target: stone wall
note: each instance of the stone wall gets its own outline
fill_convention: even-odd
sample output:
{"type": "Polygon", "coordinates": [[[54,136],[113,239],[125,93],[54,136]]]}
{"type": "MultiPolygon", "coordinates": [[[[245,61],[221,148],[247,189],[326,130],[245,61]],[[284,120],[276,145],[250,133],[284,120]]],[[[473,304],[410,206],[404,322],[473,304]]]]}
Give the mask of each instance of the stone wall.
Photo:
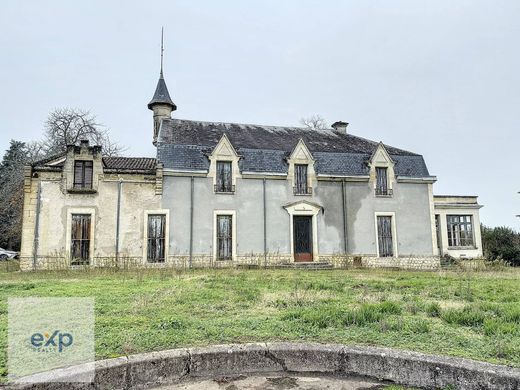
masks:
{"type": "MultiPolygon", "coordinates": [[[[189,254],[169,256],[165,262],[155,263],[148,262],[141,256],[122,256],[118,257],[112,256],[94,257],[89,266],[71,266],[68,257],[52,256],[41,256],[37,258],[35,270],[57,270],[91,268],[111,268],[128,269],[151,268],[193,269],[214,268],[270,268],[296,266],[302,263],[294,263],[290,254],[269,253],[265,256],[261,253],[252,253],[245,255],[237,256],[236,260],[215,260],[212,254],[196,255],[191,258],[191,265],[189,254]]],[[[354,255],[332,254],[334,255],[320,256],[319,262],[305,263],[310,268],[326,265],[332,268],[340,269],[357,268],[386,268],[410,270],[429,271],[437,270],[441,268],[440,258],[431,256],[420,257],[380,258],[364,255],[354,255]]],[[[21,259],[22,270],[32,269],[32,257],[21,259]]]]}

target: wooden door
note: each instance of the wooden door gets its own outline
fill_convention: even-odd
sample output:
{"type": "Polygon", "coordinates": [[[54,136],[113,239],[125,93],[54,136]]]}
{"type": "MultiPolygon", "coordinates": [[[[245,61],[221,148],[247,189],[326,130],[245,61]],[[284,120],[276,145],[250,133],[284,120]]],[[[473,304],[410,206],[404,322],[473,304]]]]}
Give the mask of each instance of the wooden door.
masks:
{"type": "Polygon", "coordinates": [[[294,260],[297,262],[309,262],[313,261],[312,246],[312,216],[293,216],[293,232],[294,254],[294,260]]]}

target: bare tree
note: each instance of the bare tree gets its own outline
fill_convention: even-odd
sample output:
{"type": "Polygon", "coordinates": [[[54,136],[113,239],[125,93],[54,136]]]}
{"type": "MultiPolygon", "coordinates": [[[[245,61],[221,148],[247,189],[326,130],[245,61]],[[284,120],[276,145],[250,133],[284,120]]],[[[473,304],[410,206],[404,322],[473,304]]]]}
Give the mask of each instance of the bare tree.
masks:
{"type": "Polygon", "coordinates": [[[31,164],[35,162],[44,159],[49,155],[46,152],[44,142],[40,140],[41,141],[32,141],[25,143],[26,149],[27,163],[31,164]]]}
{"type": "Polygon", "coordinates": [[[95,116],[88,111],[79,109],[65,108],[59,108],[50,113],[45,123],[45,131],[43,140],[29,145],[31,155],[33,154],[37,157],[54,155],[66,151],[67,145],[77,145],[82,140],[88,140],[91,144],[102,146],[102,154],[108,156],[116,156],[125,150],[118,144],[110,139],[108,133],[108,129],[98,122],[95,116]]]}
{"type": "Polygon", "coordinates": [[[327,124],[324,118],[318,114],[315,114],[310,117],[306,118],[302,118],[301,117],[300,122],[303,126],[313,130],[323,130],[328,128],[327,124]]]}

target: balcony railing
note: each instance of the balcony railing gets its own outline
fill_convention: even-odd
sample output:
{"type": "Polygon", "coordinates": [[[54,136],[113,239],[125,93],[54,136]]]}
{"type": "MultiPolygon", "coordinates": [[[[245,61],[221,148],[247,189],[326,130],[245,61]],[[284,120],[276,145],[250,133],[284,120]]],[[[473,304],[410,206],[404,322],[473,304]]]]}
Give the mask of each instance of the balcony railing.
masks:
{"type": "Polygon", "coordinates": [[[312,195],[312,187],[295,187],[297,186],[293,187],[293,194],[296,195],[312,195]]]}
{"type": "Polygon", "coordinates": [[[393,190],[388,188],[375,188],[375,195],[378,197],[392,197],[393,195],[393,190]]]}
{"type": "Polygon", "coordinates": [[[234,194],[235,192],[235,185],[228,186],[224,185],[219,185],[215,184],[214,187],[214,192],[218,194],[234,194]]]}

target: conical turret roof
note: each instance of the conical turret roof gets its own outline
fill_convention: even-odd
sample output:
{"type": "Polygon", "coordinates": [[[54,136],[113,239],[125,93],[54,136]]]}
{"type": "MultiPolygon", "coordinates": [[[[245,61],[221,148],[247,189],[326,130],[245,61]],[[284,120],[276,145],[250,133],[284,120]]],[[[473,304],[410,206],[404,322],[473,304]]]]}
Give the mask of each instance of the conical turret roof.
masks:
{"type": "Polygon", "coordinates": [[[153,106],[157,104],[166,104],[171,106],[172,110],[176,110],[177,107],[170,97],[166,83],[164,79],[162,70],[159,78],[155,92],[151,100],[148,104],[148,109],[153,109],[153,106]]]}

